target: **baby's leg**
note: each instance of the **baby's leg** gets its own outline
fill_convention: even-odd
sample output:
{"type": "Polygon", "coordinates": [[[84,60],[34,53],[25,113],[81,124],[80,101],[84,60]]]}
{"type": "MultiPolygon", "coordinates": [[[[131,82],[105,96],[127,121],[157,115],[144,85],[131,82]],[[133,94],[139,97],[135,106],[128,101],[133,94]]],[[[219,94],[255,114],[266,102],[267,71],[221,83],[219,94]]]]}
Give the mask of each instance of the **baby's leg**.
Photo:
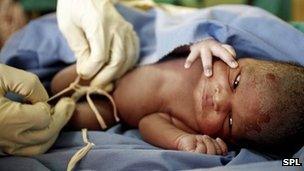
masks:
{"type": "MultiPolygon", "coordinates": [[[[77,103],[76,108],[69,122],[66,127],[70,130],[78,130],[82,128],[87,128],[90,130],[100,130],[101,128],[98,122],[94,113],[87,102],[85,98],[81,98],[77,103]]],[[[56,74],[51,83],[51,91],[53,95],[59,92],[70,85],[77,77],[76,68],[74,64],[62,70],[56,74]]],[[[115,124],[115,119],[113,115],[113,111],[111,103],[108,99],[99,95],[90,95],[96,107],[109,128],[115,124]]],[[[89,81],[80,80],[80,85],[89,85],[89,81]]],[[[70,97],[73,92],[73,90],[65,95],[70,97]]]]}
{"type": "MultiPolygon", "coordinates": [[[[101,130],[100,124],[98,122],[94,113],[86,101],[82,100],[81,101],[77,103],[76,108],[67,126],[71,130],[78,130],[82,128],[86,128],[90,130],[101,130]]],[[[108,127],[109,128],[115,124],[115,119],[113,115],[113,112],[111,103],[106,98],[98,96],[93,96],[92,99],[97,109],[102,116],[102,117],[105,121],[108,127]]]]}

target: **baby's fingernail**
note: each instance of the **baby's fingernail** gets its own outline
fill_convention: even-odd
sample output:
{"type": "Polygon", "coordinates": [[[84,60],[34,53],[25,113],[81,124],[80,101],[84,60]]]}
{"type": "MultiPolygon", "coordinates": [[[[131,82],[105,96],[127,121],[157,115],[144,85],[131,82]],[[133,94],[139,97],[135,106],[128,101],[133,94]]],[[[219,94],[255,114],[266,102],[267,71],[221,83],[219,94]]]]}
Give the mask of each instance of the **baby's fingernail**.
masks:
{"type": "Polygon", "coordinates": [[[184,66],[186,69],[190,68],[191,64],[187,62],[184,64],[184,66]]]}
{"type": "Polygon", "coordinates": [[[218,137],[217,136],[216,141],[220,141],[220,138],[218,137]]]}
{"type": "Polygon", "coordinates": [[[239,64],[235,61],[231,61],[230,63],[231,67],[236,68],[238,65],[239,64]]]}
{"type": "Polygon", "coordinates": [[[208,69],[205,69],[205,74],[208,78],[209,77],[212,75],[212,72],[210,68],[206,68],[208,69]]]}

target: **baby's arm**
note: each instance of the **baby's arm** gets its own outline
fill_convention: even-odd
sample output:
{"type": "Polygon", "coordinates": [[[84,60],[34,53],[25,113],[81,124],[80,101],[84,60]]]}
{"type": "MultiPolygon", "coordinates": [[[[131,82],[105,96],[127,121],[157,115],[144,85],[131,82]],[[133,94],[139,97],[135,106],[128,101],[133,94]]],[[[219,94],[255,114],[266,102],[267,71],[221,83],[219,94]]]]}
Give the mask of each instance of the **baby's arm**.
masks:
{"type": "Polygon", "coordinates": [[[144,139],[146,141],[152,144],[166,149],[186,151],[193,152],[211,154],[225,155],[227,152],[227,147],[225,143],[219,138],[215,140],[210,137],[206,135],[201,135],[197,134],[181,122],[171,117],[167,114],[163,113],[155,113],[146,116],[140,120],[139,124],[139,128],[140,132],[144,139]]]}

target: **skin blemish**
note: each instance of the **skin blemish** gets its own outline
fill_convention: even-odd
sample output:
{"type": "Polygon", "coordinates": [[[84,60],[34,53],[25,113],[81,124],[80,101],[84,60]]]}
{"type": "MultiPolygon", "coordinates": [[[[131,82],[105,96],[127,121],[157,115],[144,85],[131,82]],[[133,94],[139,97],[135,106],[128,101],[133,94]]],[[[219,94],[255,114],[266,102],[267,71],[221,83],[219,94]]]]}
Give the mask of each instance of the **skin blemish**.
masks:
{"type": "Polygon", "coordinates": [[[258,118],[257,119],[257,124],[260,125],[264,123],[269,123],[270,121],[270,116],[268,114],[264,114],[262,115],[258,118]]]}
{"type": "Polygon", "coordinates": [[[251,122],[247,124],[246,127],[246,132],[249,132],[254,131],[259,133],[260,131],[261,133],[261,127],[258,126],[257,123],[253,122],[251,122]]]}
{"type": "Polygon", "coordinates": [[[248,123],[245,128],[247,133],[248,132],[254,131],[258,133],[262,131],[260,130],[262,130],[258,121],[258,118],[257,120],[253,120],[248,123]]]}
{"type": "Polygon", "coordinates": [[[245,127],[245,131],[248,136],[256,136],[261,133],[263,127],[263,129],[264,129],[270,121],[271,119],[268,114],[264,114],[254,120],[252,120],[248,123],[247,124],[245,127]]]}
{"type": "Polygon", "coordinates": [[[256,109],[253,111],[257,111],[256,114],[256,116],[251,118],[245,128],[246,132],[249,132],[253,131],[257,133],[259,133],[263,130],[262,129],[261,127],[265,124],[269,123],[271,119],[268,113],[266,112],[262,112],[261,109],[256,109]]]}
{"type": "Polygon", "coordinates": [[[271,81],[269,82],[273,83],[277,82],[277,79],[275,75],[271,73],[267,73],[266,76],[266,80],[271,81]]]}

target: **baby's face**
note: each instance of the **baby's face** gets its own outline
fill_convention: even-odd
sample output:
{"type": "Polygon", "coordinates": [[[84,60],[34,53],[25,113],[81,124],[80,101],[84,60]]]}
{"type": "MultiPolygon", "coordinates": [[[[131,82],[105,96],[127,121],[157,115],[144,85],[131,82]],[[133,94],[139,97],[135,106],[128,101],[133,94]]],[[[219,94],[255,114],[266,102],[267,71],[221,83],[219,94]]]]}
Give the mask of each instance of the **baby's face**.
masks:
{"type": "Polygon", "coordinates": [[[258,133],[263,129],[267,129],[267,123],[269,123],[272,118],[268,115],[268,111],[274,103],[269,94],[273,93],[277,86],[275,75],[270,72],[261,71],[260,69],[264,62],[250,59],[242,59],[238,61],[240,66],[236,69],[231,69],[221,61],[216,61],[214,64],[214,74],[210,79],[202,76],[194,91],[195,107],[197,114],[197,121],[202,133],[213,136],[217,136],[233,140],[241,137],[245,137],[245,135],[258,133]]]}

